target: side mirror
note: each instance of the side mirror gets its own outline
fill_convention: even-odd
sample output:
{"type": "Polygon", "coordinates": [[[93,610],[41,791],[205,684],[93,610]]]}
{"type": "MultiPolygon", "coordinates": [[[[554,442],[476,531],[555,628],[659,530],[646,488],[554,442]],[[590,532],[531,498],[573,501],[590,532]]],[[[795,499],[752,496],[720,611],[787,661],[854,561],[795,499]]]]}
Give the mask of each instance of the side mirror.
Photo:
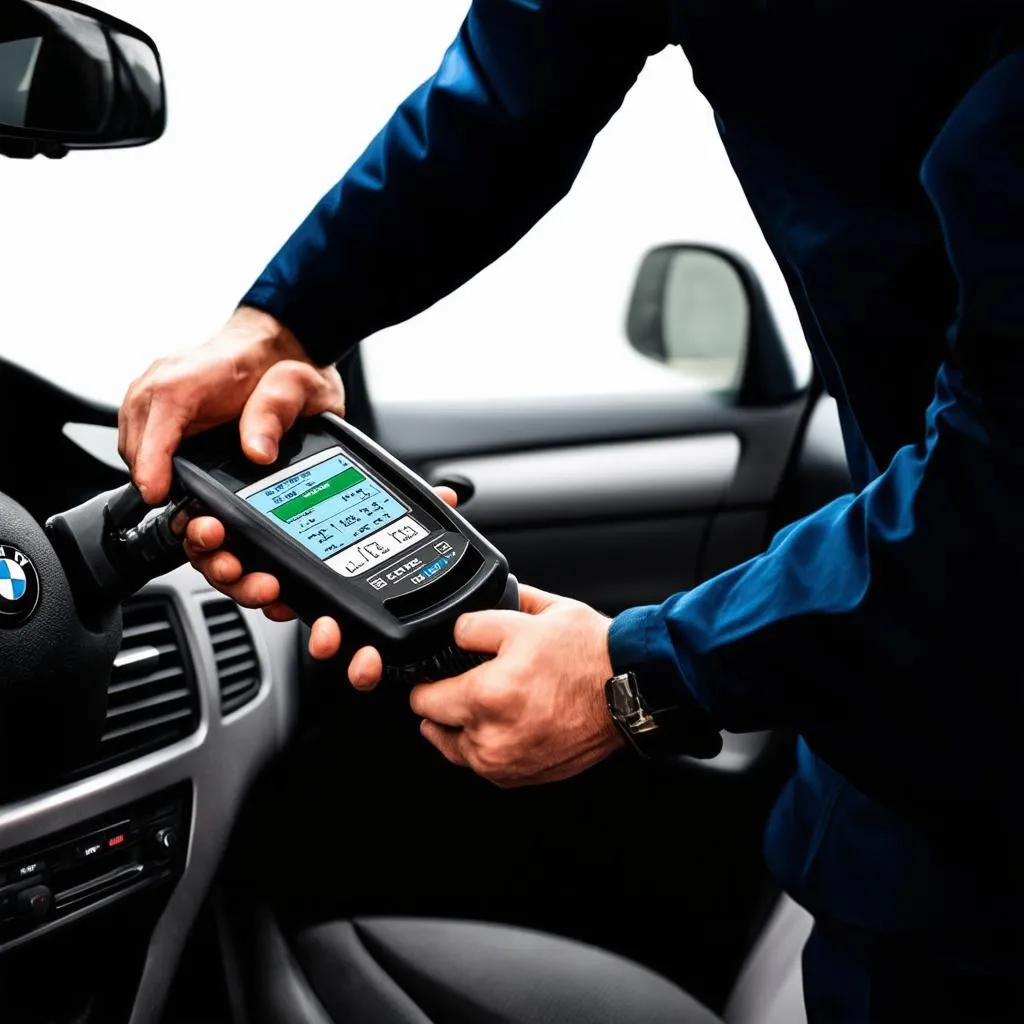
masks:
{"type": "Polygon", "coordinates": [[[159,54],[153,41],[137,28],[72,0],[0,0],[0,154],[30,158],[38,153],[53,157],[64,156],[69,149],[135,146],[151,142],[163,135],[166,119],[165,94],[159,54]]]}
{"type": "Polygon", "coordinates": [[[653,249],[644,257],[639,270],[627,318],[627,336],[634,349],[703,384],[709,390],[733,393],[743,405],[766,405],[785,400],[798,390],[795,374],[762,287],[753,269],[736,255],[717,248],[688,244],[676,244],[653,249]]]}

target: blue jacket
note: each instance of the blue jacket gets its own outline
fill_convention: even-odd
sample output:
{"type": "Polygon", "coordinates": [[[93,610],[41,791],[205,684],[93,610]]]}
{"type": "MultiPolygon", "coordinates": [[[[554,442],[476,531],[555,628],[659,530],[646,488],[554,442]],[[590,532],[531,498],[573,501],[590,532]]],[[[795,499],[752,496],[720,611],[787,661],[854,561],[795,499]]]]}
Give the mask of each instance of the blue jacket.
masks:
{"type": "Polygon", "coordinates": [[[788,727],[800,734],[797,772],[780,799],[766,833],[768,861],[792,893],[815,913],[880,931],[911,931],[955,957],[989,964],[1012,947],[997,929],[1021,926],[1022,779],[1018,737],[1022,728],[1024,525],[1024,83],[1024,23],[1018,3],[898,0],[476,0],[435,76],[410,96],[366,151],[286,244],[242,301],[274,313],[325,363],[376,330],[412,316],[463,283],[513,244],[570,189],[591,145],[651,55],[670,44],[683,45],[747,196],[791,288],[814,359],[838,405],[857,491],[782,531],[765,554],[661,605],[627,611],[611,627],[613,662],[641,669],[733,731],[788,727]]]}

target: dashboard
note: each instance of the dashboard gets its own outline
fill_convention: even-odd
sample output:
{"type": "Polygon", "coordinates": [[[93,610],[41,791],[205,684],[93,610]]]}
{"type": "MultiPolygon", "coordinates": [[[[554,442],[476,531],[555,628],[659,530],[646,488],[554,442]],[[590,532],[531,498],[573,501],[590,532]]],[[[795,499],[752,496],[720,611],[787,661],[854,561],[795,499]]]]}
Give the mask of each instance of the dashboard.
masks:
{"type": "Polygon", "coordinates": [[[12,916],[8,933],[0,922],[0,972],[9,946],[30,952],[38,939],[65,930],[119,902],[129,913],[143,883],[174,873],[167,900],[159,905],[130,1014],[131,1024],[150,1024],[160,1017],[186,938],[206,897],[247,792],[259,770],[281,750],[295,727],[298,710],[298,625],[268,623],[261,614],[235,609],[188,565],[146,587],[135,600],[137,607],[163,607],[173,620],[189,682],[190,716],[180,739],[133,757],[124,738],[184,718],[177,705],[184,691],[176,667],[162,668],[158,659],[174,646],[153,632],[152,617],[135,625],[128,619],[108,703],[110,767],[94,770],[47,792],[0,805],[0,882],[7,864],[12,916]],[[162,688],[144,699],[126,699],[141,682],[162,688]],[[94,857],[107,859],[99,874],[79,865],[94,857]]]}

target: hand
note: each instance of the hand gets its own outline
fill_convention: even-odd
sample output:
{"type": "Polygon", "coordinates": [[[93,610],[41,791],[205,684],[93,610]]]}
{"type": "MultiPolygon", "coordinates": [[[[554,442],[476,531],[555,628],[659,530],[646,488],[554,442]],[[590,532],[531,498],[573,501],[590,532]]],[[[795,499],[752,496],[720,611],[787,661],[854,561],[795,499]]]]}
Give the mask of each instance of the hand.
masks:
{"type": "Polygon", "coordinates": [[[247,457],[258,464],[270,464],[276,460],[280,439],[298,417],[327,411],[344,412],[344,389],[336,368],[318,368],[308,357],[296,337],[268,314],[246,307],[238,309],[221,331],[205,345],[157,361],[131,385],[121,408],[119,423],[119,450],[146,502],[154,506],[166,500],[171,484],[171,457],[183,438],[240,417],[241,443],[247,457]]]}
{"type": "MultiPolygon", "coordinates": [[[[226,539],[223,524],[213,517],[203,516],[190,521],[186,530],[184,548],[193,566],[203,574],[211,585],[243,606],[262,609],[265,616],[274,621],[287,621],[295,618],[295,613],[280,601],[280,584],[274,576],[264,573],[245,574],[243,566],[236,556],[220,549],[226,539]]],[[[341,630],[335,619],[324,617],[313,623],[309,643],[310,654],[318,660],[328,660],[337,654],[342,642],[341,630]]],[[[350,675],[363,689],[372,688],[380,678],[383,668],[379,653],[372,648],[361,648],[353,659],[350,675]]],[[[457,503],[457,495],[451,488],[437,487],[436,494],[453,508],[457,503]]]]}
{"type": "Polygon", "coordinates": [[[608,712],[603,685],[613,674],[608,647],[609,619],[583,604],[524,586],[521,590],[521,612],[491,611],[465,614],[456,623],[455,640],[462,649],[496,656],[493,660],[457,677],[416,687],[409,698],[413,710],[422,717],[421,732],[452,763],[469,768],[500,787],[509,788],[552,782],[572,777],[604,759],[624,743],[608,712]]]}

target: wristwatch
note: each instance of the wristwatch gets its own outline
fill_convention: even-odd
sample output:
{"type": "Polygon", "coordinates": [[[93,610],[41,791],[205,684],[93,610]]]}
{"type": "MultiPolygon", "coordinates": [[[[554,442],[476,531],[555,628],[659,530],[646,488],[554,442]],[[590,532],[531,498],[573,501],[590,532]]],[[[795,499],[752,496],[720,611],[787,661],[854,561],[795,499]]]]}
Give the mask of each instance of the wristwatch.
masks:
{"type": "Polygon", "coordinates": [[[704,710],[693,700],[670,707],[651,708],[646,700],[636,673],[629,671],[611,677],[605,684],[605,696],[611,717],[632,748],[646,760],[675,756],[714,757],[721,751],[722,741],[720,733],[704,710]]]}

